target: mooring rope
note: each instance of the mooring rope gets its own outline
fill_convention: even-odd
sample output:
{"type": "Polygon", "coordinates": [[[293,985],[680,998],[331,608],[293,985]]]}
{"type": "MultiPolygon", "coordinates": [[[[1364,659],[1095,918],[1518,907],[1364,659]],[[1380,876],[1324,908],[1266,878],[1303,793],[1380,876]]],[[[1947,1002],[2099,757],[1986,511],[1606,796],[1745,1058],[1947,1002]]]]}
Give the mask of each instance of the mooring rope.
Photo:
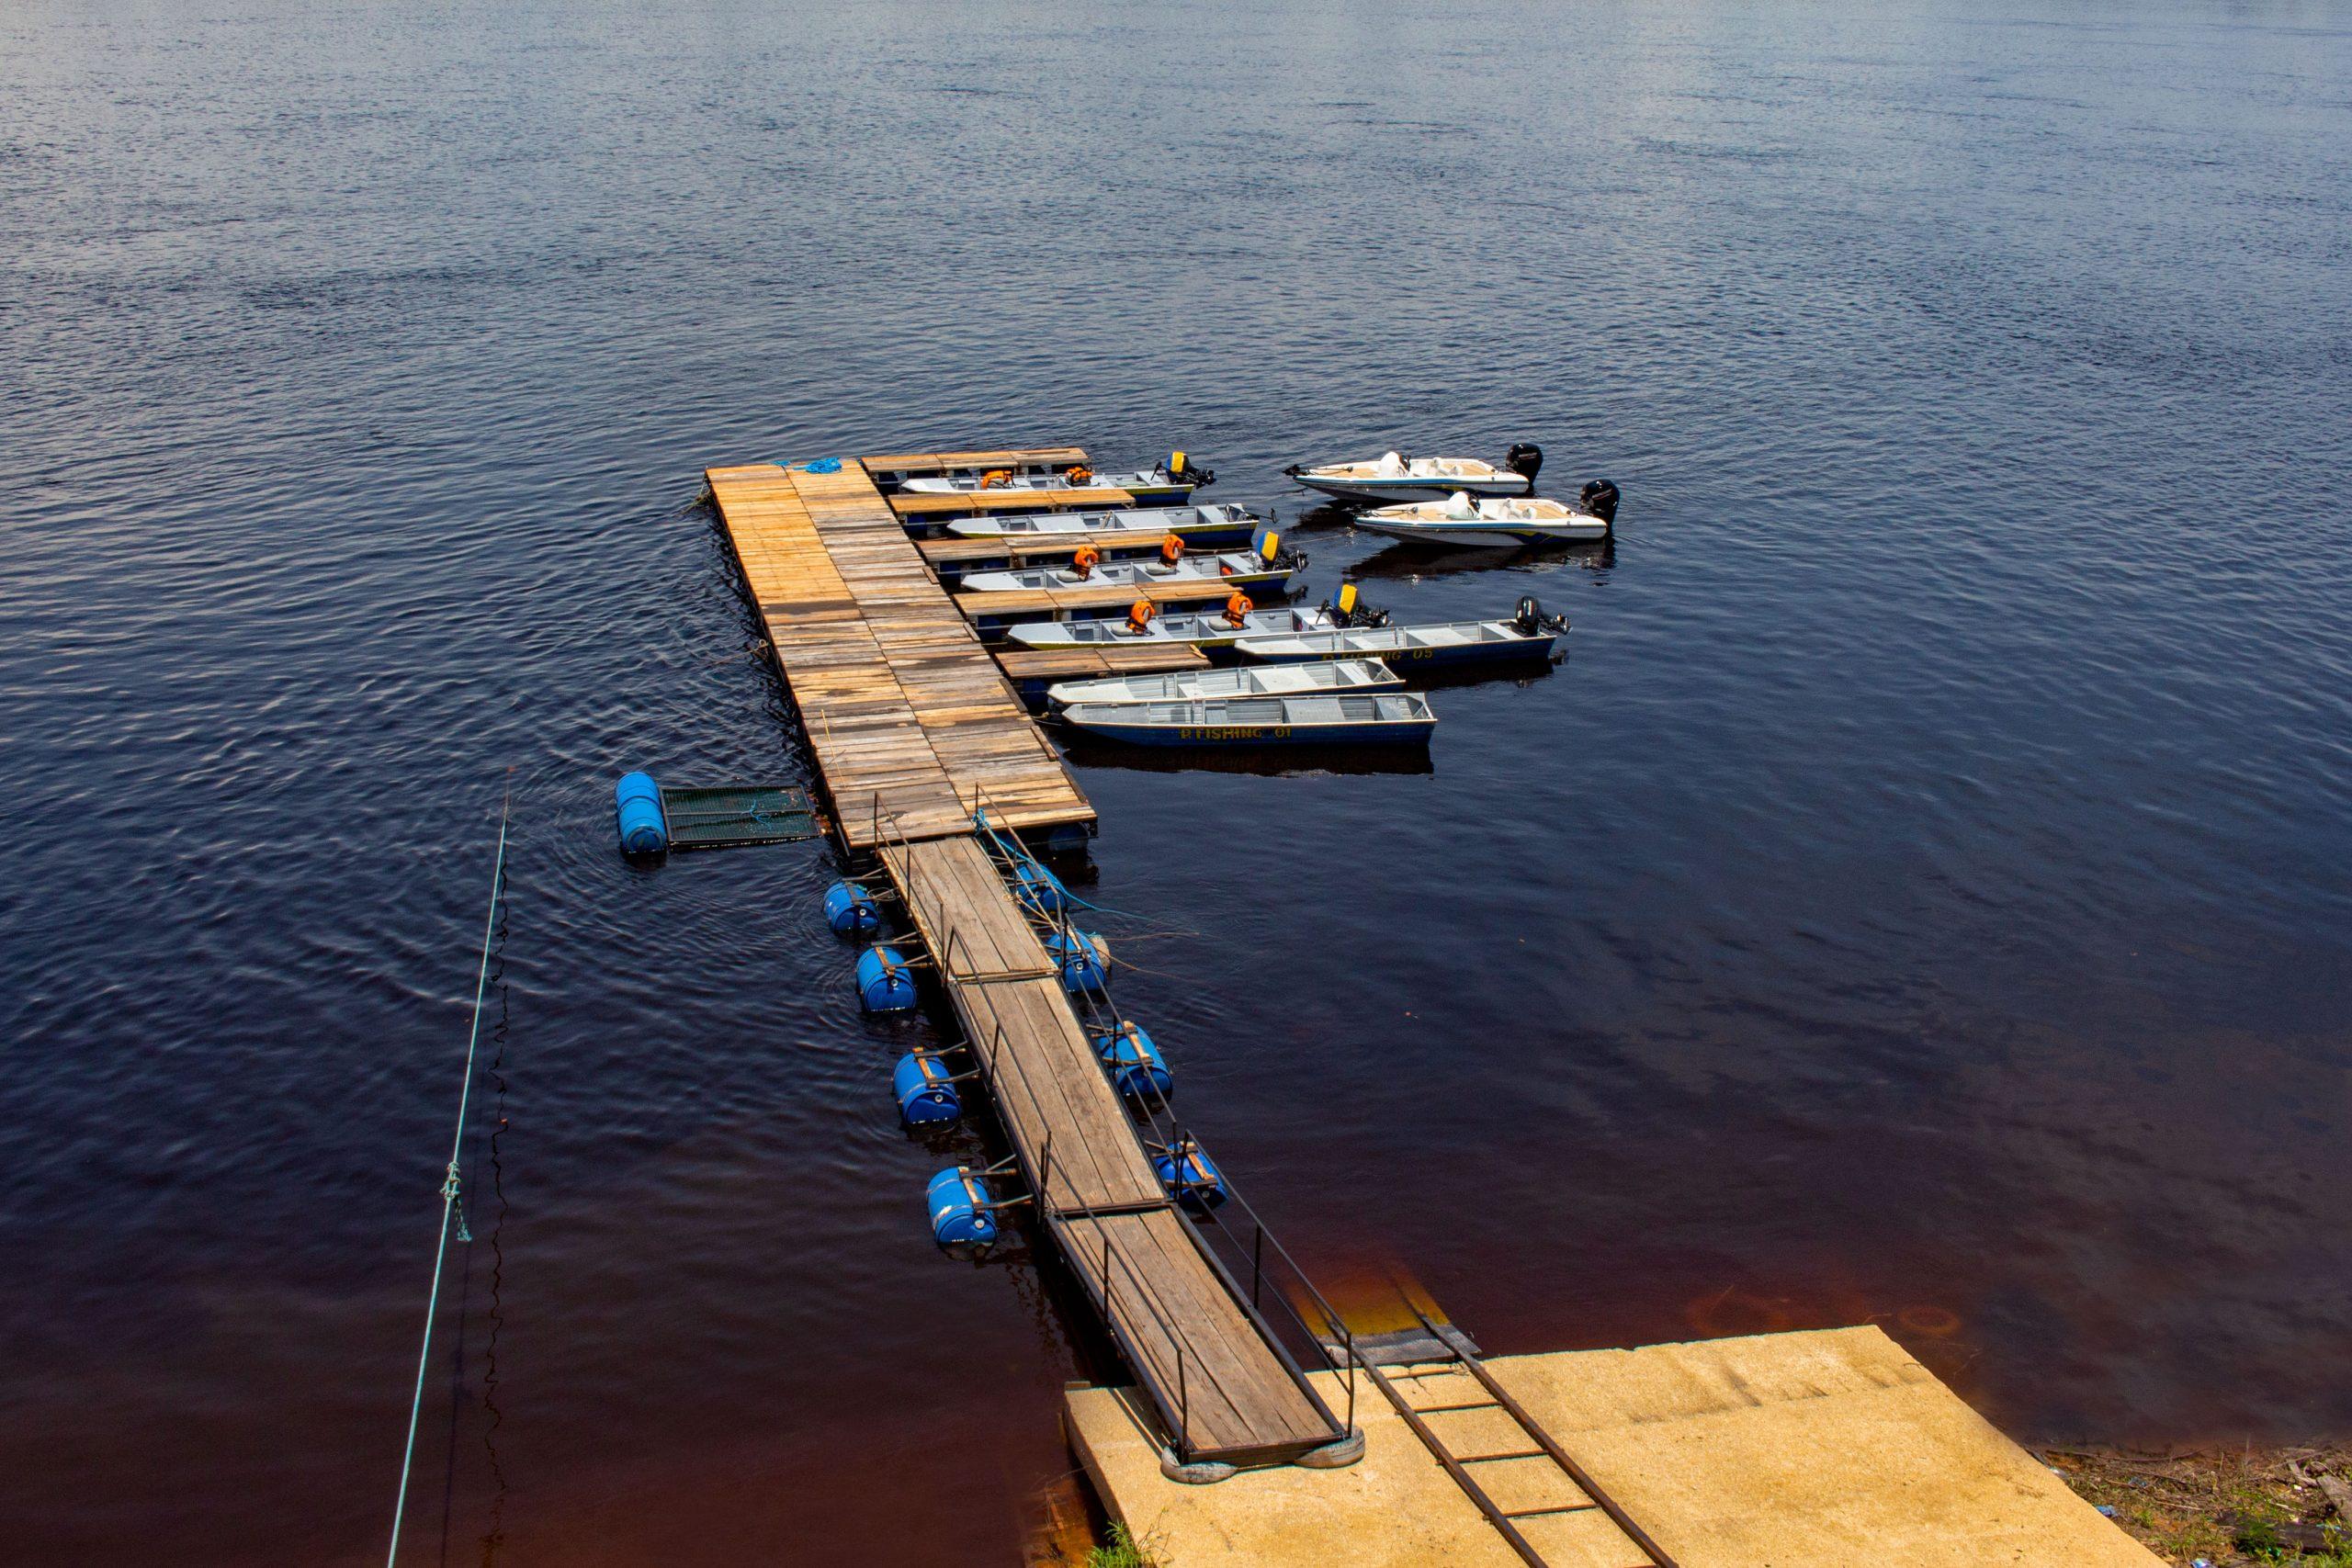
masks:
{"type": "Polygon", "coordinates": [[[455,1132],[442,1189],[443,1207],[399,1488],[387,1559],[387,1568],[393,1568],[398,1553],[414,1450],[452,1216],[459,1196],[459,1156],[463,1143],[494,933],[501,899],[511,805],[511,784],[502,811],[492,880],[455,1132]]]}

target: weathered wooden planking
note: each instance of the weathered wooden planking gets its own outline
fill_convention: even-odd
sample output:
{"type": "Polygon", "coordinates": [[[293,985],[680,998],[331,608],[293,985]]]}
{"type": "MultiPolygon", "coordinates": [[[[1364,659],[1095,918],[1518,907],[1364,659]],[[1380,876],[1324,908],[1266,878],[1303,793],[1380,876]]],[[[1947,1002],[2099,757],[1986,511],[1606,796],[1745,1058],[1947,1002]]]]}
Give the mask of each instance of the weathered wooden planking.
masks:
{"type": "Polygon", "coordinates": [[[983,983],[950,983],[945,988],[983,1070],[1006,1131],[1020,1146],[1036,1182],[1040,1213],[1053,1214],[1166,1205],[1169,1198],[1151,1169],[1114,1090],[1072,1013],[1058,977],[983,983]]]}
{"type": "Polygon", "coordinates": [[[1062,649],[1004,649],[996,655],[1003,673],[1016,682],[1075,680],[1109,676],[1169,672],[1209,668],[1212,662],[1200,649],[1184,644],[1139,642],[1132,644],[1062,649]]]}
{"type": "Polygon", "coordinates": [[[967,831],[975,805],[988,801],[998,823],[1016,830],[1091,824],[1093,809],[923,562],[865,473],[851,464],[831,476],[764,466],[709,470],[707,476],[752,597],[808,734],[842,836],[854,848],[871,848],[892,838],[922,839],[967,831]]]}
{"type": "Polygon", "coordinates": [[[899,519],[925,521],[1001,513],[1110,510],[1133,506],[1135,498],[1125,490],[1103,488],[1046,490],[1031,489],[894,495],[887,502],[899,519]]]}
{"type": "Polygon", "coordinates": [[[1101,1310],[1113,1321],[1125,1354],[1147,1363],[1151,1377],[1179,1403],[1176,1419],[1194,1450],[1234,1453],[1287,1450],[1291,1455],[1341,1437],[1335,1421],[1302,1386],[1247,1316],[1188,1232],[1191,1223],[1178,1211],[1164,1209],[1137,1213],[1049,1219],[1049,1226],[1101,1310]]]}
{"type": "Polygon", "coordinates": [[[1011,469],[1017,472],[1052,471],[1088,464],[1087,453],[1081,447],[1068,446],[919,454],[895,454],[864,457],[857,460],[879,486],[886,489],[909,478],[975,475],[995,469],[1011,469]]]}
{"type": "Polygon", "coordinates": [[[976,836],[960,836],[882,847],[881,858],[944,979],[956,981],[1029,978],[1053,976],[1057,970],[1018,904],[1011,897],[994,861],[976,836]]]}

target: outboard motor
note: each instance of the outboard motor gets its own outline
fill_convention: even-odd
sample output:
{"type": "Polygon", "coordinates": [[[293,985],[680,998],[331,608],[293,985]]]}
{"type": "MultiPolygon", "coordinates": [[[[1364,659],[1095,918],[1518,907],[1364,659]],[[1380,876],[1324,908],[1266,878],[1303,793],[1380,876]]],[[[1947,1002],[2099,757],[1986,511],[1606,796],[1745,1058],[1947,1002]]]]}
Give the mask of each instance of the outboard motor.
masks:
{"type": "Polygon", "coordinates": [[[1518,603],[1511,625],[1521,632],[1532,636],[1544,632],[1558,633],[1566,629],[1568,624],[1565,616],[1546,615],[1537,599],[1531,595],[1522,597],[1518,603]]]}
{"type": "Polygon", "coordinates": [[[1360,601],[1356,583],[1343,581],[1334,592],[1326,604],[1332,625],[1342,627],[1378,627],[1387,624],[1389,618],[1387,611],[1363,604],[1360,601]]]}
{"type": "Polygon", "coordinates": [[[1167,466],[1170,479],[1175,482],[1189,484],[1196,489],[1205,488],[1214,483],[1215,478],[1214,472],[1192,462],[1183,451],[1173,452],[1167,466]]]}
{"type": "Polygon", "coordinates": [[[1620,497],[1619,490],[1611,481],[1603,479],[1588,481],[1579,493],[1578,506],[1580,510],[1612,525],[1620,497]]]}
{"type": "Polygon", "coordinates": [[[1506,466],[1527,480],[1527,494],[1533,495],[1535,480],[1543,463],[1542,448],[1532,443],[1521,442],[1510,446],[1506,455],[1506,466]]]}

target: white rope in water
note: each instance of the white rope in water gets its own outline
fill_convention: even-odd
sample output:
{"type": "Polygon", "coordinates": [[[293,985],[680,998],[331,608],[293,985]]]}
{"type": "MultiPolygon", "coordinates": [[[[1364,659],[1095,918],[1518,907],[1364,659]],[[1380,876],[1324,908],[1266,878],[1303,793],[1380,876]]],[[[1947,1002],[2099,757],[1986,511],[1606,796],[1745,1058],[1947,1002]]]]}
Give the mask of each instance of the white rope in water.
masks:
{"type": "Polygon", "coordinates": [[[398,1553],[435,1317],[453,1210],[459,1194],[459,1155],[463,1143],[492,946],[503,886],[503,870],[511,807],[511,787],[502,813],[491,895],[455,1132],[442,1190],[443,1206],[426,1315],[386,1567],[393,1568],[398,1553]]]}

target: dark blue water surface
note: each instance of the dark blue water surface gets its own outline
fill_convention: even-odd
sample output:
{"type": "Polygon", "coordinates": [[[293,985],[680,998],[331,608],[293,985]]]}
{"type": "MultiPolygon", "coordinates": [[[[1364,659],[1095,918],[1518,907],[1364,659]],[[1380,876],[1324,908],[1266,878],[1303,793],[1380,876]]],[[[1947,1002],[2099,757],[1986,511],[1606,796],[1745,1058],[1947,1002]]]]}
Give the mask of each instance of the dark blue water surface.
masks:
{"type": "Polygon", "coordinates": [[[2351,1428],[2352,743],[2352,13],[2336,5],[1430,6],[70,5],[31,0],[0,17],[0,778],[12,844],[1,902],[0,1557],[21,1563],[368,1562],[389,1527],[502,790],[514,791],[503,1035],[485,1040],[468,1212],[425,1404],[407,1558],[529,1564],[1008,1562],[1059,1473],[1058,1387],[1113,1369],[1047,1271],[943,1262],[924,1233],[919,1188],[941,1155],[897,1130],[885,1073],[932,1024],[863,1022],[814,902],[837,869],[821,843],[623,865],[611,848],[611,775],[803,778],[783,698],[698,491],[707,463],[1069,439],[1116,464],[1183,446],[1222,472],[1214,498],[1293,506],[1278,469],[1302,457],[1544,446],[1555,491],[1606,473],[1627,495],[1614,552],[1472,568],[1308,530],[1318,591],[1351,565],[1407,620],[1497,613],[1528,592],[1574,617],[1566,662],[1543,678],[1447,690],[1430,773],[1084,770],[1126,1002],[1170,1051],[1187,1114],[1321,1278],[1410,1271],[1491,1349],[1520,1352],[1871,1320],[2024,1438],[2301,1438],[2351,1428]]]}

